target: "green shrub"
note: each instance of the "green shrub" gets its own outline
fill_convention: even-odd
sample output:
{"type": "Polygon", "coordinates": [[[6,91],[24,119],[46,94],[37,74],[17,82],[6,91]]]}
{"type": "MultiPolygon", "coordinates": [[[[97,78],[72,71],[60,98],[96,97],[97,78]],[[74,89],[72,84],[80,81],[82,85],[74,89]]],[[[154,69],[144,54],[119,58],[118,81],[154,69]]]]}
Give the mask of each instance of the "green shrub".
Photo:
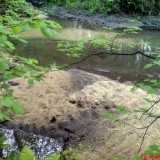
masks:
{"type": "Polygon", "coordinates": [[[123,11],[127,13],[131,13],[133,14],[138,13],[144,15],[156,15],[160,14],[160,1],[158,0],[119,0],[116,2],[118,2],[121,9],[123,11]]]}
{"type": "Polygon", "coordinates": [[[85,9],[92,13],[98,12],[103,13],[120,13],[121,11],[125,13],[133,14],[146,15],[159,15],[160,13],[160,1],[158,0],[50,0],[50,2],[57,3],[61,3],[65,4],[67,8],[78,8],[85,9]]]}

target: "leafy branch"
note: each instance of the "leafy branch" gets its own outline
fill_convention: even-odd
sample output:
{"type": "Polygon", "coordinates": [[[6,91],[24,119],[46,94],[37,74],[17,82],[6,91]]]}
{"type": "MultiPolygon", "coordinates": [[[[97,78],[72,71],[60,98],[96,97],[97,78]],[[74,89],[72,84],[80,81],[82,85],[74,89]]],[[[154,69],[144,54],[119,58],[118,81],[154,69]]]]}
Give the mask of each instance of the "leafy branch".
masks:
{"type": "MultiPolygon", "coordinates": [[[[136,33],[141,30],[137,27],[128,27],[128,28],[121,31],[116,34],[112,41],[108,41],[104,35],[101,35],[94,38],[88,39],[81,41],[73,42],[74,46],[70,43],[69,45],[65,42],[59,46],[57,48],[66,53],[67,51],[67,56],[68,56],[72,57],[73,53],[77,56],[74,57],[79,57],[81,56],[83,51],[89,48],[89,55],[84,55],[84,58],[83,58],[76,62],[69,64],[68,67],[70,67],[79,63],[81,63],[90,58],[94,56],[99,56],[104,55],[111,56],[109,55],[122,56],[128,56],[141,55],[147,58],[151,59],[151,63],[145,65],[143,69],[148,69],[155,66],[160,67],[160,61],[159,57],[153,56],[149,54],[146,54],[139,50],[135,52],[131,53],[118,53],[113,51],[113,46],[115,42],[115,41],[121,33],[136,33]],[[77,49],[76,43],[81,45],[82,50],[77,49]],[[103,51],[93,51],[93,47],[95,49],[99,49],[99,50],[103,48],[103,51]],[[70,53],[72,49],[72,54],[70,54],[70,53]]],[[[149,129],[160,117],[159,115],[157,116],[153,113],[151,111],[155,105],[157,105],[160,101],[159,97],[148,109],[142,108],[133,110],[129,110],[122,106],[117,108],[118,111],[122,114],[134,113],[137,112],[142,113],[139,120],[141,120],[141,119],[144,115],[155,119],[147,126],[141,128],[137,128],[131,124],[125,122],[111,113],[101,113],[101,116],[105,117],[107,120],[115,122],[121,122],[126,124],[130,126],[135,129],[145,129],[144,133],[142,137],[141,143],[137,153],[138,155],[141,149],[147,133],[149,129]]],[[[153,95],[157,94],[160,88],[160,83],[158,80],[154,79],[148,79],[143,81],[145,82],[134,85],[136,86],[132,88],[132,91],[134,91],[138,88],[140,88],[147,91],[148,94],[152,94],[153,95]],[[147,83],[149,84],[144,84],[147,83]]],[[[112,29],[108,28],[108,27],[104,29],[110,30],[112,29]]],[[[138,43],[141,45],[144,45],[144,43],[142,44],[138,43]]],[[[135,160],[139,160],[137,155],[137,159],[135,160]]],[[[148,99],[148,103],[150,102],[148,99]]]]}

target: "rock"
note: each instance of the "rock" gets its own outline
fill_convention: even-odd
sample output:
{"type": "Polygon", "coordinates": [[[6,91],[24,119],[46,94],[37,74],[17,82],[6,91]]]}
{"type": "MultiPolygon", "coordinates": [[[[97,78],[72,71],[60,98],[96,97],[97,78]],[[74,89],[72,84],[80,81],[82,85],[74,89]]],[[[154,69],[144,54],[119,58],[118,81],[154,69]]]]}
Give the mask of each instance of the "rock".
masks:
{"type": "Polygon", "coordinates": [[[47,14],[40,14],[35,17],[41,19],[45,19],[49,18],[47,14]]]}
{"type": "Polygon", "coordinates": [[[13,86],[17,86],[21,84],[17,81],[13,81],[11,80],[7,82],[9,83],[9,84],[13,86]]]}

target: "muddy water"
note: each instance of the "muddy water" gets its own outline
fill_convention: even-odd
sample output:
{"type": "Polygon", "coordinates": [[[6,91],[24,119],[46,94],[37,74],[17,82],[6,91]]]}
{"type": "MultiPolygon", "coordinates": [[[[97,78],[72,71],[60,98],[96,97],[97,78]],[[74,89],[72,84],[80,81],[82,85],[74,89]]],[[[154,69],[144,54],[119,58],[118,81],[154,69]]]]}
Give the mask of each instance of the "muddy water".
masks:
{"type": "MultiPolygon", "coordinates": [[[[100,28],[102,27],[96,25],[92,25],[80,22],[56,20],[59,23],[64,27],[60,32],[60,35],[57,37],[53,37],[50,39],[43,37],[39,31],[34,30],[24,33],[23,32],[23,36],[28,42],[28,44],[24,44],[18,43],[16,53],[22,56],[29,58],[34,58],[38,60],[41,65],[45,66],[49,66],[50,64],[59,65],[72,63],[80,60],[78,59],[71,59],[67,58],[64,54],[56,49],[57,41],[62,40],[80,40],[80,39],[93,37],[100,34],[100,28]]],[[[140,81],[147,77],[157,76],[157,79],[160,75],[158,69],[150,70],[145,71],[143,68],[145,64],[151,62],[151,60],[141,55],[129,56],[103,56],[96,57],[92,57],[83,62],[73,66],[73,68],[77,68],[85,70],[91,72],[103,75],[121,81],[121,82],[128,81],[135,83],[140,81]]],[[[131,34],[120,36],[115,42],[119,45],[119,49],[118,53],[132,53],[135,51],[140,50],[147,54],[155,51],[155,48],[159,46],[160,38],[160,31],[154,30],[145,30],[137,34],[131,34]],[[140,42],[146,42],[146,41],[150,43],[145,43],[143,47],[139,47],[137,46],[131,49],[126,46],[126,43],[131,42],[136,45],[140,42]]],[[[117,32],[115,31],[105,33],[108,39],[112,40],[117,32]]]]}

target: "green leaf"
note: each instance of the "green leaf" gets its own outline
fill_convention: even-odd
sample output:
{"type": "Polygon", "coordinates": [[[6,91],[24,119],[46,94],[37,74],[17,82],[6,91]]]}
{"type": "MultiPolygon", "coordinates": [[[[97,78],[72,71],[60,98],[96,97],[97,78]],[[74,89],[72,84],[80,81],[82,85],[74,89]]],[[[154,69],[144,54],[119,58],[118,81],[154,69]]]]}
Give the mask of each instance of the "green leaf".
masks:
{"type": "Polygon", "coordinates": [[[14,102],[12,98],[10,97],[6,97],[8,98],[5,98],[0,102],[2,106],[8,107],[12,107],[12,106],[14,102]]]}
{"type": "Polygon", "coordinates": [[[38,62],[38,61],[34,59],[28,59],[27,61],[32,63],[30,64],[36,64],[37,66],[38,62]]]}
{"type": "Polygon", "coordinates": [[[138,109],[133,109],[133,112],[146,113],[147,111],[148,110],[144,108],[140,108],[138,109]]]}
{"type": "Polygon", "coordinates": [[[48,28],[43,28],[45,29],[41,29],[42,34],[45,36],[49,38],[52,34],[51,30],[48,28]]]}
{"type": "Polygon", "coordinates": [[[34,82],[34,80],[32,79],[28,79],[28,84],[32,85],[34,82]]]}
{"type": "Polygon", "coordinates": [[[20,103],[14,102],[11,109],[12,109],[12,111],[16,114],[24,114],[24,107],[23,109],[22,105],[18,104],[20,103]]]}
{"type": "Polygon", "coordinates": [[[5,43],[7,40],[7,35],[2,34],[1,36],[0,34],[0,43],[5,43]]]}
{"type": "Polygon", "coordinates": [[[131,20],[129,20],[129,22],[134,23],[138,23],[143,24],[141,22],[135,19],[131,20]]]}
{"type": "Polygon", "coordinates": [[[115,108],[119,111],[120,111],[121,114],[126,114],[130,112],[131,111],[127,109],[123,106],[118,106],[115,108]]]}
{"type": "Polygon", "coordinates": [[[3,115],[3,119],[5,120],[12,121],[13,123],[13,119],[12,119],[8,116],[4,114],[3,115]]]}
{"type": "Polygon", "coordinates": [[[30,25],[28,24],[21,24],[20,27],[22,30],[23,31],[27,31],[31,29],[30,25]]]}
{"type": "Polygon", "coordinates": [[[155,103],[157,101],[153,100],[152,100],[148,98],[143,98],[146,102],[151,103],[155,103]]]}
{"type": "Polygon", "coordinates": [[[140,156],[136,155],[137,156],[134,156],[133,160],[143,160],[140,156]]]}
{"type": "Polygon", "coordinates": [[[118,157],[114,158],[112,159],[114,160],[124,160],[124,158],[118,157]]]}
{"type": "Polygon", "coordinates": [[[152,145],[148,148],[153,151],[158,151],[159,150],[159,146],[155,144],[152,145]]]}
{"type": "Polygon", "coordinates": [[[131,88],[131,91],[132,93],[136,91],[138,88],[139,87],[135,86],[131,88]]]}
{"type": "Polygon", "coordinates": [[[46,157],[45,160],[60,160],[60,154],[57,154],[53,156],[46,157]]]}
{"type": "Polygon", "coordinates": [[[5,70],[9,69],[9,67],[8,63],[4,62],[5,61],[0,61],[0,69],[4,69],[5,70]]]}
{"type": "Polygon", "coordinates": [[[12,31],[15,33],[19,33],[21,30],[22,29],[18,26],[14,26],[13,28],[12,26],[12,31]]]}
{"type": "Polygon", "coordinates": [[[114,117],[112,113],[100,113],[101,116],[105,117],[106,120],[112,121],[116,122],[120,120],[119,119],[114,117]]]}
{"type": "Polygon", "coordinates": [[[3,120],[4,118],[4,116],[2,115],[5,115],[0,112],[0,120],[3,120]]]}
{"type": "Polygon", "coordinates": [[[42,76],[40,75],[39,75],[35,77],[35,80],[38,81],[42,80],[42,76]]]}
{"type": "Polygon", "coordinates": [[[7,46],[12,50],[15,50],[14,44],[12,43],[10,42],[12,41],[6,41],[5,44],[7,46]]]}
{"type": "Polygon", "coordinates": [[[152,155],[153,153],[153,151],[151,150],[146,150],[144,153],[148,155],[152,155]]]}
{"type": "Polygon", "coordinates": [[[55,36],[59,36],[58,32],[57,32],[53,30],[51,30],[51,36],[53,34],[55,36]]]}
{"type": "Polygon", "coordinates": [[[41,23],[38,25],[38,29],[39,28],[42,30],[47,28],[47,25],[45,23],[41,23]]]}
{"type": "Polygon", "coordinates": [[[157,80],[155,79],[151,79],[150,82],[153,83],[157,83],[157,80]]]}
{"type": "Polygon", "coordinates": [[[147,69],[153,66],[154,65],[150,63],[146,65],[145,64],[144,69],[147,69]]]}
{"type": "Polygon", "coordinates": [[[13,121],[10,117],[1,112],[0,113],[0,120],[4,120],[13,121]]]}
{"type": "Polygon", "coordinates": [[[157,60],[153,62],[155,64],[160,66],[160,60],[157,60]]]}
{"type": "Polygon", "coordinates": [[[24,43],[28,43],[26,40],[18,38],[19,41],[24,43]]]}
{"type": "Polygon", "coordinates": [[[28,148],[30,147],[24,146],[21,152],[20,153],[20,157],[19,155],[20,159],[21,160],[35,160],[35,156],[31,150],[28,148]]]}
{"type": "Polygon", "coordinates": [[[151,88],[146,92],[149,94],[153,94],[157,93],[158,89],[156,88],[151,88]]]}

